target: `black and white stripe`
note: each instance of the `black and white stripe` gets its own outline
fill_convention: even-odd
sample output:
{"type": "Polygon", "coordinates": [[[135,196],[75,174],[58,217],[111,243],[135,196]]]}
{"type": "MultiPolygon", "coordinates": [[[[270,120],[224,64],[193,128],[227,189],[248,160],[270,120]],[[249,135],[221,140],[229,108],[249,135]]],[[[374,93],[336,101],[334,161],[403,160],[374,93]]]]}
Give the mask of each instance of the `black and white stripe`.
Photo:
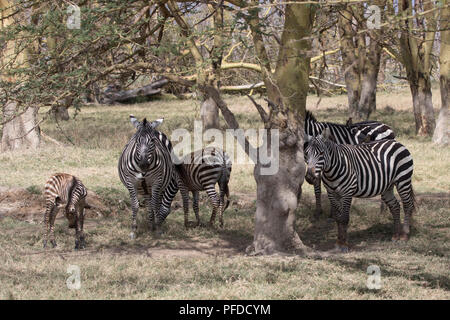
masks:
{"type": "Polygon", "coordinates": [[[149,123],[145,118],[141,123],[134,116],[130,115],[130,120],[137,130],[125,147],[119,160],[118,170],[120,179],[130,193],[132,212],[132,229],[130,237],[135,238],[137,229],[136,218],[139,206],[138,195],[142,195],[147,206],[149,223],[152,230],[159,227],[169,213],[172,200],[178,190],[174,169],[171,157],[171,144],[165,135],[154,129],[163,122],[163,118],[149,123]]]}
{"type": "Polygon", "coordinates": [[[413,173],[413,160],[409,151],[400,143],[394,140],[383,140],[357,145],[347,145],[337,144],[329,139],[331,134],[329,129],[325,129],[323,134],[309,139],[305,152],[307,161],[309,176],[319,180],[321,176],[327,190],[333,214],[338,226],[338,244],[343,250],[347,250],[347,228],[352,197],[367,198],[380,195],[384,203],[389,207],[394,219],[394,233],[393,240],[407,239],[410,231],[410,221],[415,208],[414,197],[411,181],[413,173]],[[396,187],[402,201],[405,214],[403,229],[402,231],[400,222],[400,206],[393,193],[394,186],[396,187]]]}
{"type": "Polygon", "coordinates": [[[86,203],[85,199],[87,195],[87,190],[80,180],[76,177],[72,175],[64,173],[56,173],[49,178],[44,187],[44,196],[46,204],[46,210],[44,215],[45,233],[43,244],[45,249],[49,238],[53,247],[57,247],[54,232],[54,224],[59,208],[64,207],[64,213],[69,222],[69,228],[76,228],[75,249],[83,249],[85,246],[85,238],[83,229],[84,219],[84,208],[91,208],[86,203]]]}
{"type": "Polygon", "coordinates": [[[199,202],[199,191],[206,191],[213,205],[213,209],[209,225],[213,226],[215,222],[215,217],[218,209],[219,211],[219,221],[220,227],[223,227],[223,211],[228,207],[229,201],[225,204],[224,198],[225,194],[229,198],[229,191],[228,184],[232,168],[232,164],[230,158],[223,150],[213,147],[209,147],[184,156],[183,163],[175,166],[179,177],[179,186],[183,201],[185,226],[188,227],[189,199],[189,191],[191,191],[193,196],[193,207],[196,217],[196,225],[200,225],[198,200],[199,202]],[[215,188],[216,182],[219,186],[219,194],[218,196],[215,188]]]}
{"type": "MultiPolygon", "coordinates": [[[[351,117],[345,125],[341,124],[326,122],[318,122],[311,112],[306,111],[305,124],[305,134],[311,136],[317,136],[327,127],[330,131],[331,135],[335,142],[339,144],[347,144],[356,145],[362,143],[387,139],[395,139],[395,132],[387,125],[377,121],[365,121],[352,124],[351,117]]],[[[321,204],[321,179],[311,179],[308,175],[304,178],[309,184],[313,184],[316,202],[316,207],[315,216],[318,217],[322,211],[321,204]]],[[[306,143],[304,147],[306,148],[306,143]]]]}

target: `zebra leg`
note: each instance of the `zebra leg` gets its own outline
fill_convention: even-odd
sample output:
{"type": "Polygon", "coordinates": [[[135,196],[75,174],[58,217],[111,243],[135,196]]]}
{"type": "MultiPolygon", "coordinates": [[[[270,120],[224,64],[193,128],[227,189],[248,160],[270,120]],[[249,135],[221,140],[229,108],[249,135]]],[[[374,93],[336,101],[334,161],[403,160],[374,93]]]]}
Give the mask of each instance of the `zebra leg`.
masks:
{"type": "Polygon", "coordinates": [[[397,185],[397,190],[400,196],[403,205],[403,209],[405,214],[404,219],[404,223],[402,229],[401,235],[400,236],[400,240],[407,241],[409,237],[410,231],[410,225],[412,222],[412,216],[415,210],[414,195],[410,180],[402,184],[402,186],[397,185]]]}
{"type": "Polygon", "coordinates": [[[220,201],[213,184],[213,186],[206,187],[206,191],[212,203],[213,207],[213,209],[209,224],[210,224],[211,227],[214,226],[215,222],[215,218],[218,207],[219,209],[220,201]]]}
{"type": "Polygon", "coordinates": [[[162,195],[160,191],[161,187],[160,186],[156,186],[153,188],[152,186],[152,194],[149,209],[149,217],[150,227],[152,231],[156,231],[159,227],[163,221],[162,216],[160,213],[161,203],[162,199],[162,195]]]}
{"type": "Polygon", "coordinates": [[[399,240],[401,231],[400,218],[400,207],[399,203],[395,197],[393,190],[393,186],[388,189],[381,196],[381,198],[386,205],[388,206],[391,213],[393,217],[394,223],[392,241],[396,241],[399,240]]]}
{"type": "Polygon", "coordinates": [[[223,222],[223,215],[225,204],[224,198],[225,194],[224,187],[219,185],[220,190],[219,197],[219,224],[220,228],[223,228],[224,223],[223,222]]]}
{"type": "Polygon", "coordinates": [[[56,210],[56,206],[55,203],[48,201],[46,205],[46,210],[44,214],[44,220],[45,230],[43,242],[43,247],[46,248],[50,232],[50,223],[49,219],[53,211],[56,210]]]}
{"type": "Polygon", "coordinates": [[[84,222],[84,200],[79,206],[77,211],[76,226],[76,232],[75,249],[84,249],[85,247],[85,240],[83,228],[84,222]]]}
{"type": "Polygon", "coordinates": [[[56,206],[50,211],[49,220],[49,228],[50,238],[50,242],[53,248],[54,248],[57,246],[54,233],[54,224],[56,216],[59,210],[60,209],[56,206]]]}
{"type": "Polygon", "coordinates": [[[189,195],[188,191],[184,188],[181,188],[180,186],[180,191],[182,198],[183,203],[184,219],[184,224],[186,229],[189,228],[189,195]]]}
{"type": "Polygon", "coordinates": [[[196,226],[198,226],[200,225],[199,210],[199,191],[192,191],[193,199],[193,208],[196,218],[196,226]]]}
{"type": "Polygon", "coordinates": [[[152,195],[145,195],[144,197],[145,205],[147,209],[147,217],[149,225],[149,228],[152,232],[154,229],[154,213],[152,203],[152,195]]]}
{"type": "Polygon", "coordinates": [[[341,196],[337,194],[329,194],[329,197],[332,209],[333,214],[337,224],[338,230],[337,249],[346,254],[349,250],[347,240],[347,231],[349,220],[349,214],[352,200],[352,196],[341,196]]]}
{"type": "Polygon", "coordinates": [[[165,220],[170,213],[172,203],[174,198],[180,189],[180,188],[184,186],[178,182],[178,184],[176,178],[172,178],[171,182],[169,184],[165,189],[163,194],[162,195],[161,200],[158,211],[155,212],[155,215],[157,215],[158,222],[157,226],[160,226],[165,220]]]}
{"type": "Polygon", "coordinates": [[[314,218],[317,219],[319,218],[322,212],[321,203],[321,181],[322,180],[318,179],[317,180],[314,184],[314,190],[316,202],[316,207],[315,211],[314,218]]]}
{"type": "Polygon", "coordinates": [[[131,228],[130,237],[133,241],[136,237],[137,229],[137,222],[136,220],[139,207],[139,203],[136,192],[135,190],[131,191],[130,192],[130,198],[132,211],[131,228]]]}

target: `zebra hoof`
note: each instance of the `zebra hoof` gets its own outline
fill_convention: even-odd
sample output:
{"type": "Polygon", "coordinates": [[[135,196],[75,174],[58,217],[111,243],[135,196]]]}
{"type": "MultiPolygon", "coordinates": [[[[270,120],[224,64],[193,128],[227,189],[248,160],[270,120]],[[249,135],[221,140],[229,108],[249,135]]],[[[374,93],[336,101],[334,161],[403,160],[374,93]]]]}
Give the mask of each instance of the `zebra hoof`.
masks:
{"type": "Polygon", "coordinates": [[[136,235],[135,232],[131,232],[130,235],[129,234],[131,240],[135,240],[136,239],[136,235]]]}
{"type": "Polygon", "coordinates": [[[57,245],[55,240],[51,240],[50,242],[53,248],[55,248],[57,245]]]}

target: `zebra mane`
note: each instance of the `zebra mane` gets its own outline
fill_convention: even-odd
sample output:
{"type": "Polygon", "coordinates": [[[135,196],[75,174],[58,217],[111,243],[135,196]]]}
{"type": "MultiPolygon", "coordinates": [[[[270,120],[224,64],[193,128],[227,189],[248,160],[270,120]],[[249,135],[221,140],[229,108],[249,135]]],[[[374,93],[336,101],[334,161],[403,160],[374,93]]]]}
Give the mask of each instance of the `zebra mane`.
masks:
{"type": "Polygon", "coordinates": [[[317,122],[317,120],[314,115],[310,111],[306,110],[305,122],[306,121],[308,121],[309,120],[313,122],[317,122]]]}

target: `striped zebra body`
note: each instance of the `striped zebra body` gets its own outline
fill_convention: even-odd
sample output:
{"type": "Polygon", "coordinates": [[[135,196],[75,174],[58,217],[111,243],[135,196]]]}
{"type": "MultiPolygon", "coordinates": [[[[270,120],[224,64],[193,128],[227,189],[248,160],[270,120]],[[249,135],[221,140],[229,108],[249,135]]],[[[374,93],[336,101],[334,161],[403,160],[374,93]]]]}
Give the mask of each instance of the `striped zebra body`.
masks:
{"type": "Polygon", "coordinates": [[[359,145],[340,145],[329,139],[331,131],[325,130],[324,134],[310,139],[305,152],[308,166],[308,174],[316,178],[321,177],[327,190],[333,214],[338,226],[338,244],[343,250],[347,250],[347,229],[352,198],[368,198],[381,195],[382,200],[389,208],[394,218],[394,231],[393,240],[407,239],[410,231],[410,221],[415,208],[413,191],[411,181],[413,173],[413,160],[409,151],[400,143],[394,140],[382,140],[359,145]],[[400,206],[394,195],[394,186],[396,187],[402,201],[405,214],[403,231],[400,222],[400,206]]]}
{"type": "Polygon", "coordinates": [[[224,198],[225,194],[229,198],[229,191],[228,184],[232,168],[230,157],[223,150],[213,147],[208,147],[185,156],[182,163],[175,166],[179,179],[179,186],[183,201],[185,228],[189,225],[188,219],[189,209],[189,190],[193,194],[193,207],[196,217],[196,226],[200,225],[199,210],[199,191],[206,191],[213,205],[213,209],[209,225],[214,226],[217,210],[219,210],[219,221],[220,227],[223,227],[223,212],[228,207],[229,201],[225,204],[224,198]],[[219,186],[219,194],[218,196],[215,188],[216,182],[219,186]]]}
{"type": "Polygon", "coordinates": [[[44,216],[45,229],[44,248],[46,247],[49,238],[53,247],[57,247],[54,232],[54,222],[60,207],[64,207],[64,213],[69,222],[69,228],[75,228],[76,232],[75,249],[83,249],[85,246],[85,238],[83,229],[84,219],[84,209],[89,207],[86,203],[87,190],[80,180],[74,176],[64,173],[56,173],[49,178],[44,187],[44,195],[46,206],[46,210],[44,216]]]}
{"type": "MultiPolygon", "coordinates": [[[[395,132],[387,125],[377,121],[365,121],[352,124],[350,118],[345,125],[334,123],[317,121],[311,112],[307,111],[305,119],[305,134],[311,136],[318,136],[324,129],[328,128],[335,142],[339,144],[346,144],[355,145],[368,142],[386,139],[395,139],[395,132]]],[[[322,210],[321,205],[321,179],[315,179],[306,175],[305,179],[309,184],[313,184],[316,202],[316,207],[315,214],[316,218],[319,216],[322,210]]]]}
{"type": "Polygon", "coordinates": [[[137,226],[136,219],[139,206],[138,195],[142,195],[147,206],[149,223],[152,230],[160,226],[170,211],[170,206],[174,196],[178,190],[174,169],[171,157],[171,143],[164,134],[155,130],[156,127],[162,123],[162,119],[150,123],[145,119],[140,123],[134,116],[130,116],[130,120],[137,130],[124,149],[119,160],[118,170],[120,179],[128,190],[130,195],[132,211],[132,230],[130,235],[133,240],[136,235],[137,226]]]}

